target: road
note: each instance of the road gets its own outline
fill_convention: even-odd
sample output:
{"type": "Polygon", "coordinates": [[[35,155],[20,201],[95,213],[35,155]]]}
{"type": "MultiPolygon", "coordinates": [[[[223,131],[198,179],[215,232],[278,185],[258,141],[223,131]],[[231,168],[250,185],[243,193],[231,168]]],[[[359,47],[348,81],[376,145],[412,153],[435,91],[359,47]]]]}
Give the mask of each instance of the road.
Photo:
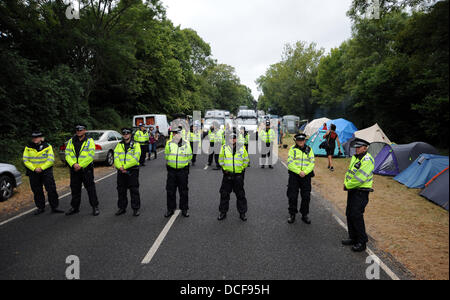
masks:
{"type": "MultiPolygon", "coordinates": [[[[257,157],[251,155],[252,167],[247,170],[245,184],[249,207],[248,222],[243,222],[239,219],[233,193],[227,220],[221,222],[217,221],[221,172],[209,168],[205,170],[206,156],[200,156],[196,166],[190,171],[190,218],[177,217],[148,265],[141,263],[169,221],[163,217],[166,210],[166,195],[165,191],[166,171],[164,159],[161,154],[157,160],[149,162],[141,170],[140,176],[142,209],[140,218],[132,217],[130,209],[125,216],[115,217],[117,195],[115,174],[97,183],[101,214],[98,218],[92,216],[85,189],[83,192],[81,214],[69,217],[47,213],[39,216],[28,214],[0,226],[0,279],[65,279],[66,258],[72,254],[80,258],[80,278],[87,279],[226,280],[248,280],[355,279],[366,279],[367,253],[352,253],[348,247],[340,246],[340,240],[346,237],[346,231],[336,220],[326,201],[314,194],[311,203],[312,226],[299,221],[293,225],[288,224],[286,189],[288,174],[285,166],[279,162],[273,170],[256,168],[257,157]]],[[[61,208],[68,209],[70,201],[70,196],[61,199],[61,208]]],[[[380,279],[391,279],[382,269],[380,279]]]]}

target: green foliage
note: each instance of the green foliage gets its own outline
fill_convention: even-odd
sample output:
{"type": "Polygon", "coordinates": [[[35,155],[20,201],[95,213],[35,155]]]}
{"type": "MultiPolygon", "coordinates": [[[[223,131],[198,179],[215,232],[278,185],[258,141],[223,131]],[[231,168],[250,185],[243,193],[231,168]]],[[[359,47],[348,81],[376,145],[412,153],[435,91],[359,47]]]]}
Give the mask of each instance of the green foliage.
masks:
{"type": "Polygon", "coordinates": [[[55,145],[60,145],[72,134],[74,122],[83,122],[96,129],[118,129],[131,124],[131,117],[136,114],[157,113],[167,114],[184,113],[212,108],[233,110],[241,104],[255,105],[255,101],[248,88],[242,85],[231,67],[218,64],[211,57],[211,48],[194,30],[177,28],[166,17],[165,9],[160,0],[83,0],[79,20],[65,18],[66,6],[62,0],[6,0],[0,2],[0,86],[1,120],[0,161],[13,161],[19,157],[32,129],[38,128],[45,132],[48,141],[55,145]]]}

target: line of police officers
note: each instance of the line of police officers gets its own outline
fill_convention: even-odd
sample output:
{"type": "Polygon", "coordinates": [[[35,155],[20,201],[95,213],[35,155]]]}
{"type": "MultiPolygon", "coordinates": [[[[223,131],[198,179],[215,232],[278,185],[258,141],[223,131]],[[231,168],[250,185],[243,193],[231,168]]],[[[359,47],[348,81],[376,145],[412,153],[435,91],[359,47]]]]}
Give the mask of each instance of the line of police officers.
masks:
{"type": "MultiPolygon", "coordinates": [[[[244,186],[245,169],[249,166],[248,145],[248,134],[243,130],[239,134],[235,131],[215,131],[213,126],[209,133],[211,153],[217,155],[216,163],[224,171],[220,191],[219,222],[227,217],[231,192],[235,192],[237,199],[237,208],[241,221],[247,221],[247,203],[244,186]],[[220,150],[215,149],[220,143],[220,150]]],[[[364,251],[368,242],[363,215],[369,200],[369,194],[372,190],[373,182],[374,159],[367,151],[369,143],[361,139],[356,139],[351,146],[356,148],[356,155],[352,157],[344,182],[344,190],[348,192],[346,215],[347,219],[349,239],[341,241],[343,245],[353,246],[352,250],[356,252],[364,251]]],[[[165,148],[165,157],[167,169],[167,210],[165,217],[170,218],[176,210],[176,190],[180,196],[179,207],[184,217],[189,217],[189,190],[188,185],[189,167],[194,158],[192,148],[197,147],[195,153],[201,152],[201,133],[193,129],[187,134],[180,127],[172,131],[165,148]]],[[[294,139],[296,144],[290,148],[287,162],[289,173],[287,194],[289,205],[289,214],[288,223],[293,224],[299,211],[305,224],[311,224],[309,213],[311,186],[311,180],[314,176],[315,158],[313,150],[306,143],[306,134],[297,134],[294,139]],[[298,198],[299,190],[301,197],[300,210],[298,210],[298,198]]],[[[65,157],[70,169],[70,184],[72,195],[71,208],[65,215],[72,215],[79,212],[81,197],[81,184],[85,185],[94,216],[99,215],[98,202],[95,186],[93,170],[93,161],[95,153],[94,139],[86,137],[86,125],[78,124],[74,138],[70,139],[65,150],[65,157]]],[[[146,143],[138,138],[144,134],[137,132],[132,139],[132,129],[125,127],[122,131],[123,139],[114,149],[114,165],[117,171],[118,210],[116,216],[125,215],[128,204],[127,191],[130,190],[133,213],[136,217],[140,215],[139,172],[143,150],[142,143],[146,143]]],[[[63,213],[58,208],[58,196],[52,170],[55,158],[51,145],[45,142],[42,133],[33,131],[31,143],[25,147],[23,157],[37,209],[36,214],[45,212],[45,198],[42,187],[46,188],[52,213],[63,213]]],[[[265,132],[260,133],[261,140],[270,149],[275,139],[269,124],[265,132]]],[[[212,165],[212,158],[210,154],[208,164],[212,165]]],[[[266,152],[262,158],[266,158],[270,152],[266,152]]]]}

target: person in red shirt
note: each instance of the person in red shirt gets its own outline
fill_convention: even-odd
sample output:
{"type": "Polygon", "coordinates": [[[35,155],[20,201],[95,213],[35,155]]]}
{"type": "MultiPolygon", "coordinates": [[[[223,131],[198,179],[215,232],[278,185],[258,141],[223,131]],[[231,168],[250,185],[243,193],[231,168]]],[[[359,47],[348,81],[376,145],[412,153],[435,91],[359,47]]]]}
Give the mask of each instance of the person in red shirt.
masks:
{"type": "Polygon", "coordinates": [[[328,128],[327,130],[327,125],[328,124],[324,123],[322,130],[326,130],[327,132],[328,128]]]}

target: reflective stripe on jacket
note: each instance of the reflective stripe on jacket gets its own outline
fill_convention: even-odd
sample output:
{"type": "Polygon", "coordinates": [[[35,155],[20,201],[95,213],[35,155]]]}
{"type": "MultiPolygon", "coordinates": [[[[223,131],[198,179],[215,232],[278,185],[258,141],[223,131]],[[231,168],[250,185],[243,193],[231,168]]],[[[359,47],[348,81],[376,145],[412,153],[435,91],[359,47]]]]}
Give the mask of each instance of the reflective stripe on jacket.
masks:
{"type": "Polygon", "coordinates": [[[263,130],[259,133],[259,137],[261,140],[262,141],[266,143],[271,143],[275,141],[275,131],[273,129],[269,129],[269,131],[263,130]]]}
{"type": "Polygon", "coordinates": [[[147,131],[143,131],[139,130],[135,133],[134,137],[134,141],[139,143],[142,144],[147,144],[149,141],[149,133],[147,131]]]}
{"type": "Polygon", "coordinates": [[[303,171],[307,175],[311,173],[314,169],[315,165],[315,158],[313,150],[307,146],[304,146],[309,148],[309,153],[307,154],[295,145],[290,148],[287,162],[289,170],[297,174],[303,171]]]}
{"type": "Polygon", "coordinates": [[[165,150],[165,158],[169,167],[176,169],[180,169],[184,168],[188,166],[192,158],[192,152],[191,148],[189,144],[184,142],[181,147],[177,144],[171,141],[167,143],[165,150]]]}
{"type": "MultiPolygon", "coordinates": [[[[93,139],[91,138],[86,139],[83,143],[80,150],[79,157],[76,156],[75,148],[73,143],[73,137],[68,143],[65,152],[65,158],[70,167],[73,167],[74,164],[77,163],[83,168],[87,167],[94,161],[95,153],[95,144],[93,139]]],[[[75,139],[79,137],[74,137],[75,139]]]]}
{"type": "Polygon", "coordinates": [[[373,185],[374,160],[370,153],[366,153],[360,160],[356,155],[352,157],[350,165],[348,170],[345,176],[344,184],[347,189],[367,188],[371,189],[373,185]]]}
{"type": "Polygon", "coordinates": [[[46,144],[40,152],[34,148],[26,146],[23,153],[23,159],[24,165],[30,170],[34,172],[36,168],[40,168],[43,170],[50,168],[54,165],[54,161],[55,161],[53,149],[51,145],[46,144]]]}
{"type": "Polygon", "coordinates": [[[248,154],[245,147],[237,147],[236,153],[233,156],[233,151],[231,145],[224,145],[221,149],[219,156],[219,163],[223,170],[231,173],[235,173],[239,174],[243,172],[248,166],[249,162],[248,154]]]}
{"type": "Polygon", "coordinates": [[[122,143],[118,143],[114,151],[114,164],[117,169],[119,169],[122,167],[126,170],[140,165],[139,162],[141,154],[141,147],[139,143],[135,142],[131,142],[130,147],[125,152],[125,147],[124,142],[120,142],[122,143]]]}

